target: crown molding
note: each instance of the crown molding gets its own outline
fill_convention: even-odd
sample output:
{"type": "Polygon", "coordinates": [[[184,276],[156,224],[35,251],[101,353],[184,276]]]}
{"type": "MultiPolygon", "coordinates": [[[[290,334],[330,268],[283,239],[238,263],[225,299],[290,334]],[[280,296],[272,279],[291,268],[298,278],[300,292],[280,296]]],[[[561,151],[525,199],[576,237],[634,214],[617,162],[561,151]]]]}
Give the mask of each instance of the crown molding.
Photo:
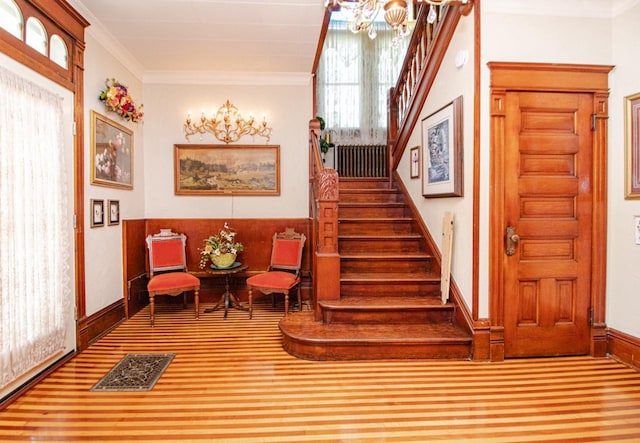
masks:
{"type": "Polygon", "coordinates": [[[261,85],[308,86],[311,82],[313,77],[311,73],[297,72],[253,72],[245,71],[241,72],[223,71],[147,71],[143,78],[143,84],[169,84],[232,85],[261,85]]]}
{"type": "Polygon", "coordinates": [[[638,4],[640,0],[564,0],[560,1],[554,0],[536,0],[535,2],[530,0],[482,0],[482,8],[483,12],[529,15],[542,15],[568,17],[597,18],[611,19],[638,4]]]}

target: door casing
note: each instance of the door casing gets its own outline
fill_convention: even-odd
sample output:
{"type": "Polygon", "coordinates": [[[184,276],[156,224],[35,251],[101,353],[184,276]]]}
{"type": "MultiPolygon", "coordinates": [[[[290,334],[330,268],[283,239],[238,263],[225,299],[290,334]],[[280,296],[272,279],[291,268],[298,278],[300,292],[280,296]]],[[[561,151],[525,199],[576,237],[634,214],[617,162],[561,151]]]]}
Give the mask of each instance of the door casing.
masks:
{"type": "Polygon", "coordinates": [[[505,136],[505,96],[508,91],[551,92],[576,92],[593,94],[593,105],[592,240],[591,311],[590,328],[590,355],[600,357],[606,355],[605,293],[606,283],[607,178],[608,75],[613,66],[601,65],[489,62],[490,78],[490,152],[491,158],[490,181],[490,212],[492,216],[489,222],[489,303],[490,325],[490,361],[504,361],[504,340],[505,304],[503,260],[504,256],[505,198],[504,174],[505,136]]]}

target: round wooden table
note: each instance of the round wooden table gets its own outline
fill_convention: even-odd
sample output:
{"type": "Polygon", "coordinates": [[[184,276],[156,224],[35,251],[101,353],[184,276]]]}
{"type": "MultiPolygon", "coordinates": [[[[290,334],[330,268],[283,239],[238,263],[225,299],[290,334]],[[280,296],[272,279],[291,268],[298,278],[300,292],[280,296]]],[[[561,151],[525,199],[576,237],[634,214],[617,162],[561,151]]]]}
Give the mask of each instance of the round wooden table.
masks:
{"type": "Polygon", "coordinates": [[[246,271],[248,269],[248,265],[244,265],[240,263],[234,263],[232,267],[223,269],[209,268],[205,270],[197,272],[192,272],[190,273],[199,278],[214,278],[225,277],[225,290],[220,299],[214,307],[205,309],[203,313],[210,313],[224,307],[224,318],[226,319],[228,311],[231,308],[246,311],[250,309],[246,306],[242,305],[230,290],[230,277],[231,275],[246,271]]]}

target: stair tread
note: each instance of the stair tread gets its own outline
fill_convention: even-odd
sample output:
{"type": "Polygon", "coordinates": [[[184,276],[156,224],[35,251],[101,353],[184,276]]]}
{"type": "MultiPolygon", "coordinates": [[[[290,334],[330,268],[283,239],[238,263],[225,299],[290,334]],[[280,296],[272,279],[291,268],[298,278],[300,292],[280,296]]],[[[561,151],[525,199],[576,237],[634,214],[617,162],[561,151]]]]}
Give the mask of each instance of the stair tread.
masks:
{"type": "Polygon", "coordinates": [[[356,272],[347,272],[341,273],[340,280],[343,281],[360,281],[364,280],[371,281],[386,281],[390,282],[405,281],[440,281],[440,275],[424,272],[413,272],[392,272],[386,273],[376,272],[372,273],[356,272]]]}
{"type": "Polygon", "coordinates": [[[409,307],[437,307],[445,309],[450,309],[454,306],[450,303],[443,304],[440,298],[433,295],[427,295],[423,296],[402,296],[386,297],[364,296],[343,296],[340,300],[319,302],[321,305],[330,308],[349,307],[347,308],[357,307],[376,309],[376,308],[385,309],[392,307],[397,307],[401,309],[409,307]]]}
{"type": "Polygon", "coordinates": [[[400,343],[468,343],[472,340],[468,332],[453,324],[444,323],[432,324],[346,324],[342,323],[336,324],[325,324],[321,322],[314,321],[312,311],[304,311],[290,314],[280,321],[280,329],[289,337],[303,341],[339,341],[345,343],[376,343],[381,344],[400,343]]]}
{"type": "Polygon", "coordinates": [[[350,234],[338,235],[338,239],[351,240],[357,239],[360,240],[370,240],[375,241],[387,239],[395,240],[406,239],[420,239],[424,238],[419,234],[415,233],[382,233],[378,234],[350,234]]]}
{"type": "Polygon", "coordinates": [[[429,260],[433,258],[433,255],[427,253],[421,252],[394,253],[384,252],[372,252],[368,251],[362,253],[352,252],[339,255],[341,259],[352,260],[380,260],[384,259],[393,260],[420,260],[424,259],[429,260]]]}

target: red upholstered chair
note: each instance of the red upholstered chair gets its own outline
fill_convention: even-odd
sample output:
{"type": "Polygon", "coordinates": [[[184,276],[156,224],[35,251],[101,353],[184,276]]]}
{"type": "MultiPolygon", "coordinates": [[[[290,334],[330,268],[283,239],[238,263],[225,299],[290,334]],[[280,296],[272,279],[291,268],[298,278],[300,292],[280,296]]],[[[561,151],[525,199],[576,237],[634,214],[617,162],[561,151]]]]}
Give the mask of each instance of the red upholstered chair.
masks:
{"type": "Polygon", "coordinates": [[[186,242],[186,236],[182,234],[163,235],[157,234],[148,236],[146,240],[149,251],[150,281],[147,286],[150,303],[150,314],[151,326],[154,326],[155,308],[154,299],[156,295],[165,294],[173,296],[183,294],[183,305],[186,309],[186,293],[194,290],[195,306],[195,318],[199,319],[199,298],[200,280],[187,272],[185,248],[186,242]]]}
{"type": "Polygon", "coordinates": [[[289,301],[289,291],[297,286],[298,307],[302,310],[300,287],[300,272],[303,248],[306,238],[303,234],[296,233],[292,228],[287,228],[284,233],[274,233],[270,265],[267,272],[250,277],[246,281],[249,294],[249,315],[252,319],[253,289],[257,290],[263,294],[272,294],[275,303],[275,294],[280,293],[284,294],[285,300],[285,317],[288,313],[289,301]]]}

